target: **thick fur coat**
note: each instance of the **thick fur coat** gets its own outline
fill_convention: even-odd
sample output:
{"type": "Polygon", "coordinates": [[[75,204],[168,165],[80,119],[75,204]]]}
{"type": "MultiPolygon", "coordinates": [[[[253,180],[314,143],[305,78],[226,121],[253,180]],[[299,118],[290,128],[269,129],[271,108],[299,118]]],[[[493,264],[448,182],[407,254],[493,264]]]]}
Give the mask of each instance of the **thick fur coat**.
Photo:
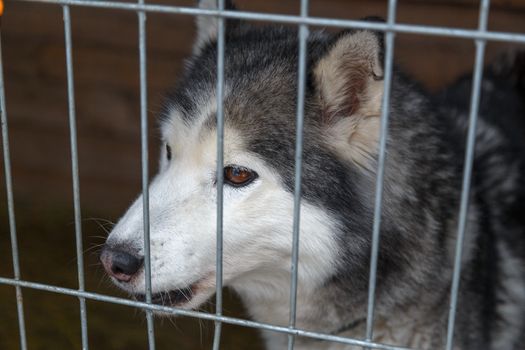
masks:
{"type": "MultiPolygon", "coordinates": [[[[304,116],[304,137],[297,324],[299,328],[358,338],[364,338],[381,108],[384,84],[382,33],[349,29],[338,34],[311,32],[308,39],[306,100],[304,116]]],[[[392,82],[377,280],[374,341],[420,349],[443,349],[446,335],[470,97],[470,76],[433,97],[395,68],[392,82]]],[[[231,20],[226,23],[224,115],[225,119],[224,152],[225,175],[224,198],[224,282],[241,296],[253,320],[288,325],[297,97],[298,45],[296,29],[273,26],[257,26],[231,20]],[[252,177],[240,185],[229,178],[230,171],[252,177]]],[[[517,350],[525,347],[525,128],[524,89],[525,55],[515,54],[486,69],[482,92],[455,332],[455,350],[517,350]]],[[[150,186],[152,285],[155,302],[189,309],[196,308],[213,295],[215,286],[216,178],[216,50],[217,20],[211,17],[198,18],[198,38],[186,68],[174,89],[167,95],[161,119],[163,141],[160,170],[150,186]]],[[[111,233],[101,259],[118,286],[142,299],[144,291],[144,268],[117,260],[122,252],[139,260],[143,254],[142,198],[138,198],[111,233]]],[[[296,349],[352,349],[348,346],[298,337],[296,349]]],[[[264,332],[268,349],[284,349],[287,339],[286,335],[264,332]]],[[[201,7],[213,7],[212,1],[201,1],[201,7]]]]}

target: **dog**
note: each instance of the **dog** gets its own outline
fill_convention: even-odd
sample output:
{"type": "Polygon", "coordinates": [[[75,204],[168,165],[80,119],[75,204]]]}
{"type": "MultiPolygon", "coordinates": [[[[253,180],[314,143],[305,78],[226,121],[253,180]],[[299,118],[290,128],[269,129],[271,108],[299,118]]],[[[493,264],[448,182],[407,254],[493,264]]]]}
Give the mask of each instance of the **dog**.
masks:
{"type": "MultiPolygon", "coordinates": [[[[307,38],[307,75],[305,91],[297,307],[297,328],[364,339],[368,296],[371,242],[384,82],[383,33],[366,30],[346,30],[336,34],[314,30],[307,38]]],[[[458,224],[469,109],[471,75],[463,78],[437,95],[428,93],[395,67],[391,88],[375,303],[374,342],[421,349],[439,349],[445,344],[458,224]]],[[[274,26],[257,26],[228,18],[225,31],[224,102],[224,253],[224,284],[239,294],[254,321],[288,326],[294,194],[298,57],[297,29],[274,26]]],[[[454,336],[456,350],[522,349],[525,345],[525,92],[525,54],[517,53],[485,69],[478,125],[454,336]]],[[[159,172],[152,180],[149,190],[152,301],[159,304],[194,310],[215,294],[217,155],[217,18],[201,16],[197,20],[198,33],[192,55],[176,87],[167,94],[161,116],[162,147],[159,172]]],[[[143,197],[134,202],[109,235],[100,259],[116,285],[139,300],[144,300],[145,284],[143,261],[143,197]]],[[[296,349],[354,349],[350,345],[297,337],[296,349]]],[[[287,335],[262,331],[267,349],[284,349],[287,335]]],[[[199,3],[200,8],[215,8],[215,1],[205,0],[199,3]]],[[[227,8],[236,9],[228,0],[227,8]]]]}

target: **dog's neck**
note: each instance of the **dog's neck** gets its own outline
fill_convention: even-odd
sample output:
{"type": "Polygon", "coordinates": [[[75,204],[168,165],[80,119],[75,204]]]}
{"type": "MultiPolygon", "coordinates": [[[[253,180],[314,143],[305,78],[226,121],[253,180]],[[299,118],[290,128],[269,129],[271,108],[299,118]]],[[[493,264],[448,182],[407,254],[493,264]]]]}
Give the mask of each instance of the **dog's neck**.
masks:
{"type": "MultiPolygon", "coordinates": [[[[343,290],[341,297],[334,297],[334,289],[322,287],[311,289],[299,285],[297,297],[297,306],[296,327],[307,330],[360,339],[365,338],[366,301],[360,303],[358,307],[340,301],[350,299],[343,290]]],[[[432,348],[438,345],[430,342],[435,340],[435,324],[423,323],[418,320],[427,319],[421,316],[422,310],[415,306],[406,309],[396,310],[387,316],[382,312],[376,312],[373,341],[394,345],[418,348],[432,348]]],[[[233,286],[236,291],[240,296],[250,316],[256,321],[275,325],[288,326],[289,318],[289,302],[290,296],[289,281],[279,288],[276,283],[263,283],[257,280],[246,280],[233,286]]],[[[296,348],[305,350],[314,349],[361,349],[361,347],[354,347],[342,344],[321,342],[306,338],[296,338],[296,348]]],[[[269,350],[286,348],[288,336],[282,334],[264,331],[263,336],[269,350]]]]}
{"type": "MultiPolygon", "coordinates": [[[[245,278],[230,285],[239,294],[251,317],[257,321],[284,326],[288,326],[290,307],[290,286],[289,273],[278,276],[263,275],[245,278]]],[[[297,296],[297,326],[304,329],[315,330],[323,329],[330,332],[338,330],[343,320],[337,311],[335,303],[328,299],[327,290],[321,286],[305,285],[298,281],[297,296]]]]}

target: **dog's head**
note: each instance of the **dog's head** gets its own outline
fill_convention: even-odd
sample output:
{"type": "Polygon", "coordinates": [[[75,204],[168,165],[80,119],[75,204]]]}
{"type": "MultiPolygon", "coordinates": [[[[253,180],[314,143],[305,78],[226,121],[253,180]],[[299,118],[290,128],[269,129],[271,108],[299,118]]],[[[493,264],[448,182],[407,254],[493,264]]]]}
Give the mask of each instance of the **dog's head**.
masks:
{"type": "MultiPolygon", "coordinates": [[[[298,60],[297,30],[272,27],[257,27],[238,22],[227,21],[224,77],[224,185],[223,189],[224,285],[233,287],[242,292],[249,285],[251,295],[288,294],[290,272],[293,222],[298,60]]],[[[353,251],[352,259],[364,262],[356,267],[356,276],[362,276],[369,250],[372,209],[373,177],[378,141],[381,99],[383,91],[380,35],[368,31],[348,31],[335,35],[314,32],[308,39],[308,59],[304,130],[302,191],[299,257],[299,289],[316,289],[335,274],[342,249],[353,251]]],[[[149,186],[149,199],[152,285],[154,302],[190,308],[197,307],[215,292],[217,212],[217,138],[216,49],[217,21],[212,17],[202,17],[197,20],[199,30],[193,56],[176,88],[168,95],[161,120],[162,142],[160,170],[149,186]]],[[[145,290],[143,262],[143,197],[135,201],[110,234],[101,257],[106,270],[118,286],[140,298],[145,290]]],[[[201,1],[204,8],[214,1],[201,1]]]]}

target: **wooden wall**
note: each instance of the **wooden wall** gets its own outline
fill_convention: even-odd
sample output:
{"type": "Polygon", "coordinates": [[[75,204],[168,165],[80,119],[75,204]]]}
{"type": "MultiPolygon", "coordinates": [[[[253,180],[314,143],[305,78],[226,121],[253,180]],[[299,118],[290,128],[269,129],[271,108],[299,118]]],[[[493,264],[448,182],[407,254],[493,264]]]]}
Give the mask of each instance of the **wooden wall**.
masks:
{"type": "MultiPolygon", "coordinates": [[[[137,19],[134,12],[74,7],[72,11],[76,105],[77,109],[82,202],[85,207],[114,215],[123,209],[140,189],[139,88],[137,38],[137,19]]],[[[71,203],[71,185],[63,25],[61,7],[9,0],[2,20],[2,36],[7,104],[10,132],[14,182],[17,200],[32,204],[71,203]]],[[[148,85],[151,128],[151,160],[152,172],[156,167],[156,141],[155,116],[163,91],[175,81],[182,68],[184,58],[189,54],[194,34],[193,19],[188,16],[149,14],[147,24],[148,85]]],[[[474,44],[467,40],[399,34],[396,41],[395,59],[403,68],[431,89],[436,89],[454,80],[457,76],[470,70],[473,62],[474,44]]],[[[475,28],[478,14],[477,1],[469,0],[444,1],[399,0],[398,17],[399,22],[475,28]]],[[[370,15],[386,16],[386,0],[312,0],[310,12],[313,16],[345,18],[358,18],[370,15]]],[[[525,0],[492,1],[489,29],[525,33],[525,0]]],[[[239,7],[247,10],[294,14],[298,12],[299,0],[237,0],[239,7]]],[[[488,60],[501,50],[512,46],[504,43],[490,43],[488,49],[488,60]]],[[[163,0],[164,4],[193,5],[191,0],[171,1],[163,0]]]]}

